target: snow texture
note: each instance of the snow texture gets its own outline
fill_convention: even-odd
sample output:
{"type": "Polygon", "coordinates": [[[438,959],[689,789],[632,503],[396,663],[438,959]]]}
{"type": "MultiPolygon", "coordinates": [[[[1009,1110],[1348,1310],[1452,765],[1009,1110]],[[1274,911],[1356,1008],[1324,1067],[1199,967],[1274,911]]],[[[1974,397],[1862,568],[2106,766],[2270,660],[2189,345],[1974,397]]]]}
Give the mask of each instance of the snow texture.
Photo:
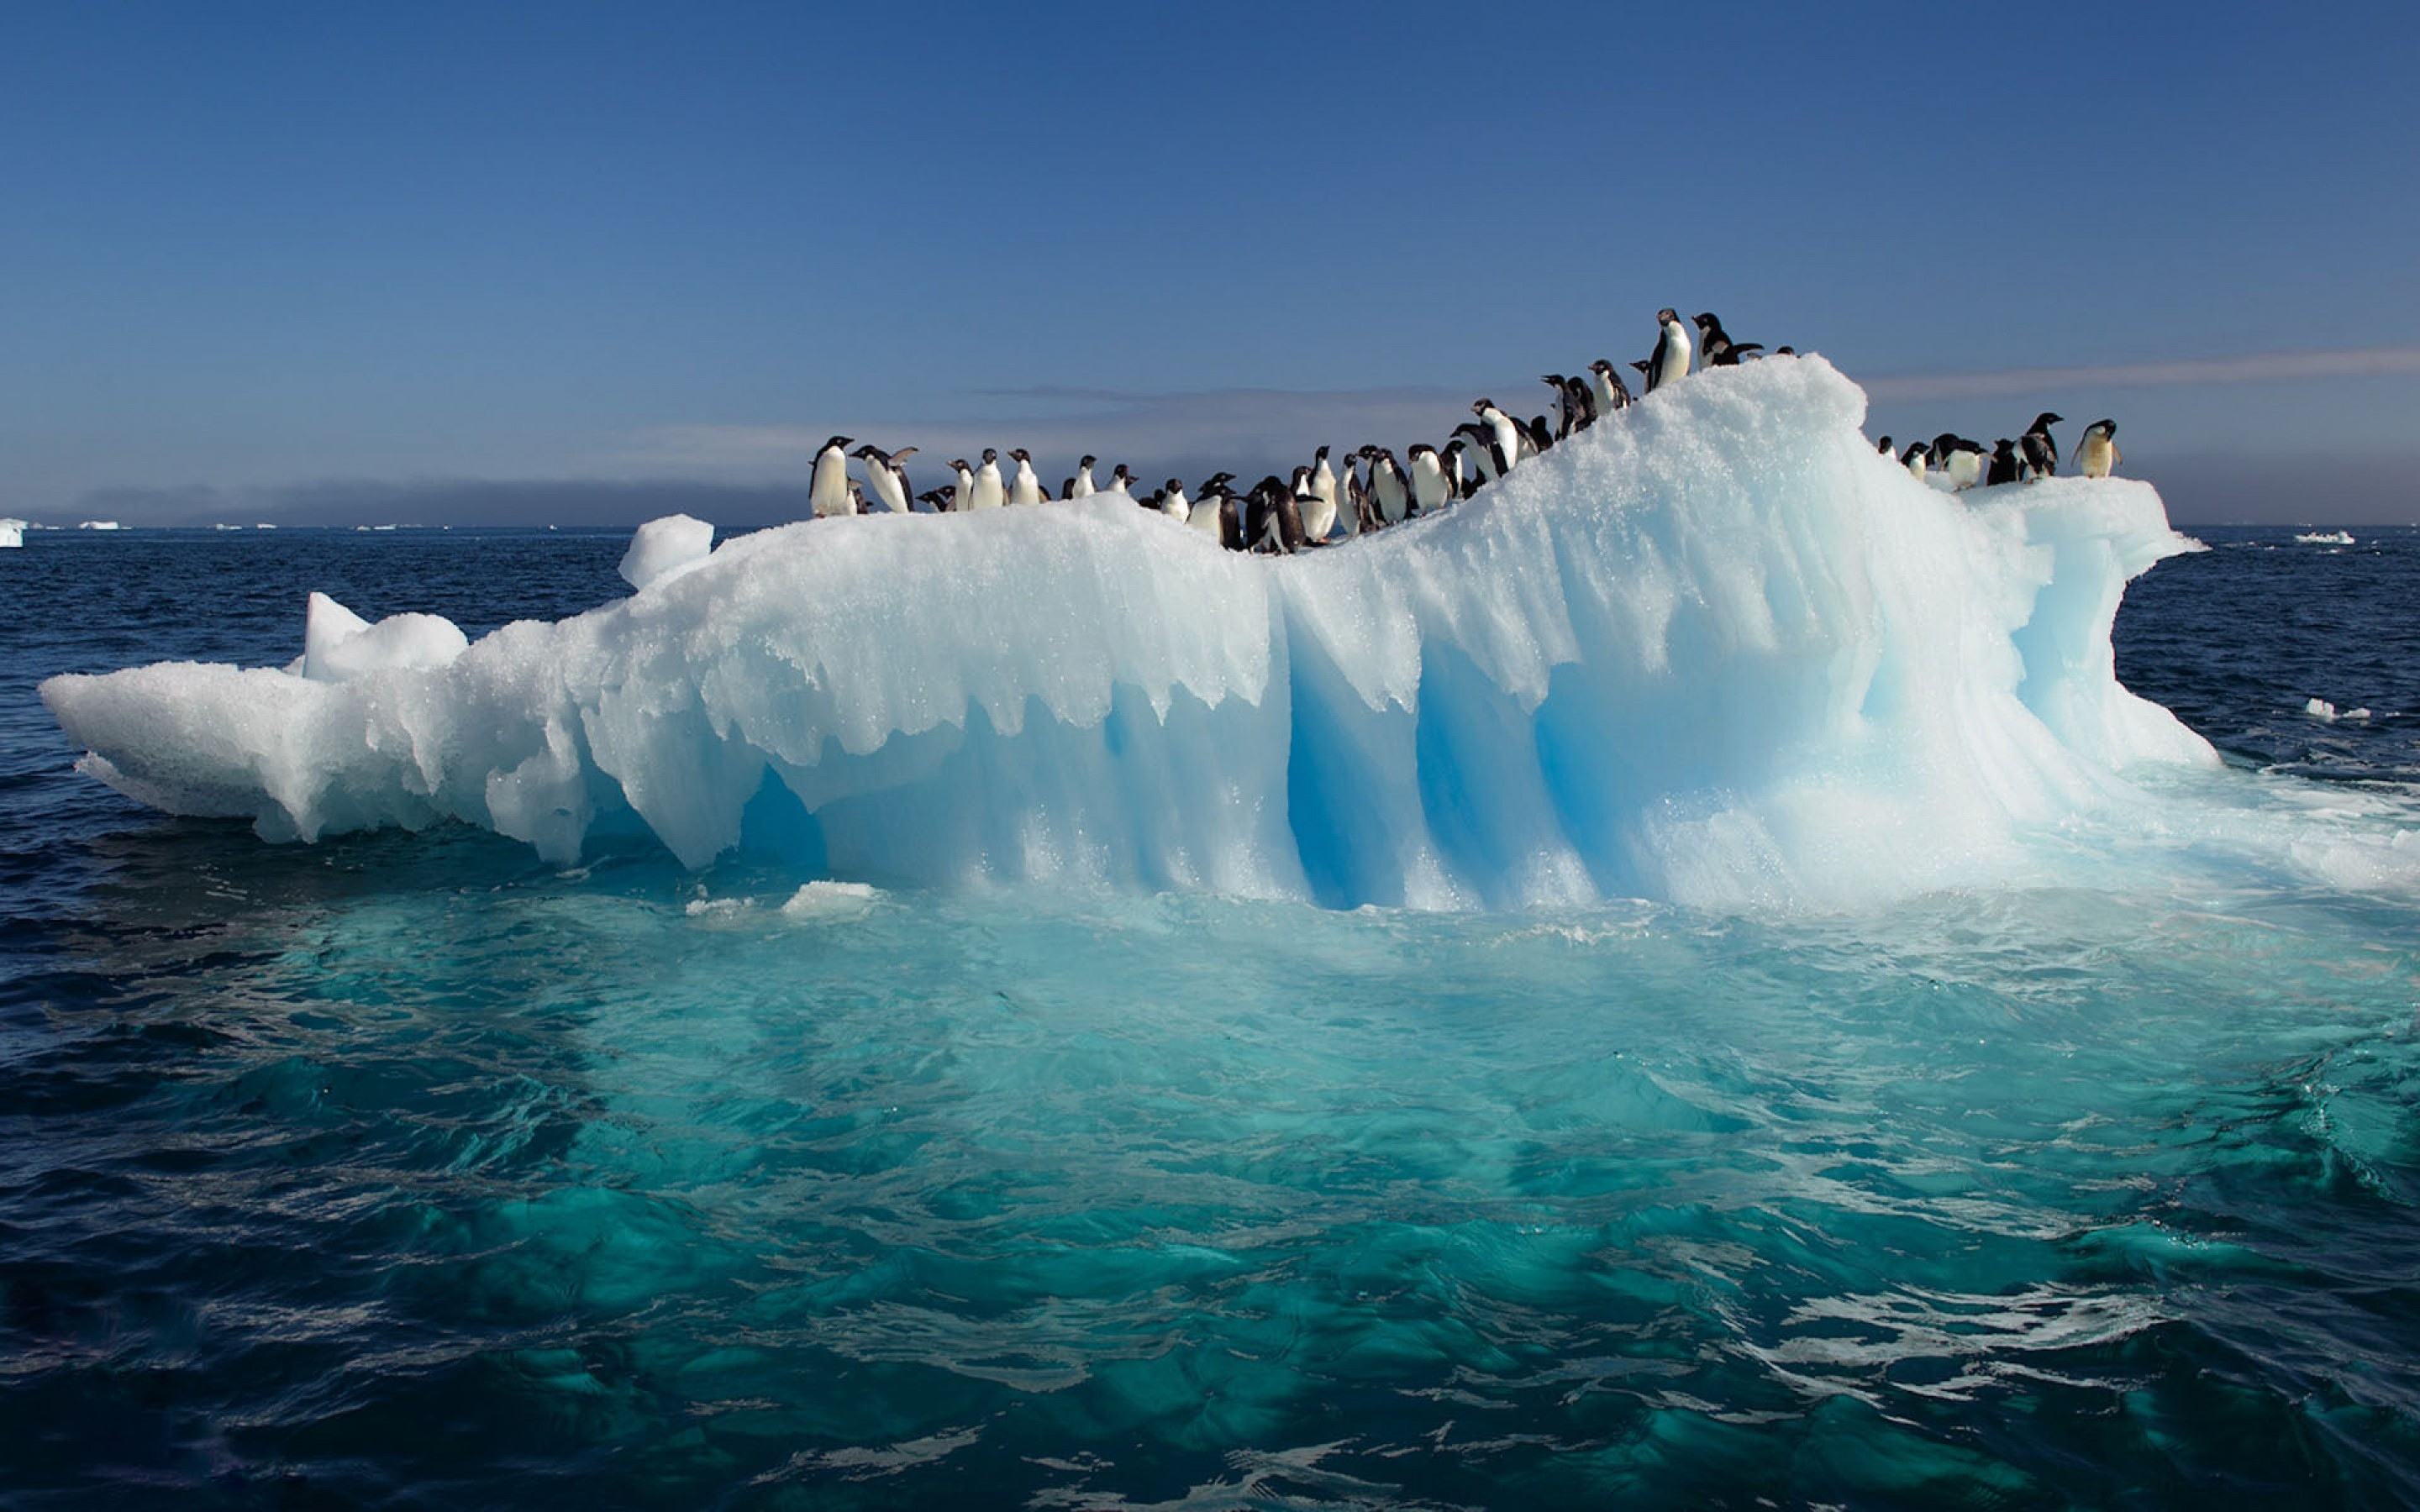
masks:
{"type": "Polygon", "coordinates": [[[634,588],[642,591],[704,563],[710,553],[714,526],[683,514],[650,520],[639,527],[618,567],[619,575],[634,588]]]}
{"type": "Polygon", "coordinates": [[[1559,905],[1629,895],[1714,905],[1843,904],[2004,875],[2078,814],[2139,806],[2145,768],[2216,765],[2208,744],[2116,681],[2110,632],[2124,584],[2163,557],[2188,549],[2146,483],[2065,478],[1944,496],[1863,439],[1864,394],[1820,358],[1778,359],[1710,372],[1654,393],[1440,516],[1290,560],[1246,557],[1123,500],[941,517],[875,515],[794,525],[727,540],[700,563],[660,575],[643,531],[637,595],[560,623],[513,623],[453,656],[419,628],[354,665],[344,655],[397,622],[352,629],[288,671],[179,663],[48,681],[41,692],[96,778],[173,813],[245,816],[272,840],[456,819],[494,828],[567,864],[594,836],[644,828],[692,868],[740,846],[782,855],[826,877],[933,884],[1030,880],[1428,907],[1559,905]]]}

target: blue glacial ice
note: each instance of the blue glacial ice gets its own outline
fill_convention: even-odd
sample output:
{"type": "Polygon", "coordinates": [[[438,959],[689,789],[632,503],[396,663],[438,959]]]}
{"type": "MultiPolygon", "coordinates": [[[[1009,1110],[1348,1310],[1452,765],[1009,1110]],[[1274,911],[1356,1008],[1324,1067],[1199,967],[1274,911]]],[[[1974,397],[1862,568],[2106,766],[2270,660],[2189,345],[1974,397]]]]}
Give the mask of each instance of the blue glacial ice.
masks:
{"type": "Polygon", "coordinates": [[[2040,875],[2089,851],[2078,828],[2171,826],[2178,776],[2218,766],[2208,744],[2116,680],[2110,629],[2127,581],[2188,548],[2148,484],[2062,479],[1950,497],[1916,482],[1863,438],[1864,393],[1823,360],[1801,357],[1714,371],[1657,393],[1440,516],[1295,559],[1240,557],[1118,495],[970,516],[866,516],[766,530],[712,548],[698,521],[633,545],[635,595],[559,623],[516,622],[461,649],[430,626],[347,628],[399,646],[334,676],[185,663],[51,679],[41,694],[101,781],[171,813],[246,817],[273,841],[457,819],[518,838],[566,864],[597,836],[643,828],[692,868],[745,844],[839,879],[945,885],[1014,880],[1444,908],[1578,904],[1626,896],[1716,906],[1849,906],[1919,890],[2040,875]]]}

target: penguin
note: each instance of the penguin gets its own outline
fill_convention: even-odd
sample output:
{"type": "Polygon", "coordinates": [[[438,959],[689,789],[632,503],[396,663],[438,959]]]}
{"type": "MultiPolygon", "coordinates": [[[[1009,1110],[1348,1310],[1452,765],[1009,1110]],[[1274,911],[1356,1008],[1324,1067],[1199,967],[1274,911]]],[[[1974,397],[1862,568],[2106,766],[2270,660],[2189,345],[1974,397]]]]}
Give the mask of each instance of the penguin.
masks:
{"type": "Polygon", "coordinates": [[[999,455],[995,449],[985,448],[982,468],[972,475],[963,507],[973,509],[999,507],[1004,504],[1006,496],[999,464],[999,455]]]}
{"type": "Polygon", "coordinates": [[[915,497],[901,462],[919,449],[912,446],[902,448],[897,453],[886,454],[868,443],[851,454],[852,458],[864,462],[867,481],[875,497],[888,512],[897,514],[910,513],[910,501],[915,497]]]}
{"type": "Polygon", "coordinates": [[[1009,485],[1007,502],[1014,505],[1032,505],[1047,501],[1048,497],[1032,469],[1030,455],[1023,447],[1011,450],[1009,455],[1017,464],[1009,485]]]}
{"type": "Polygon", "coordinates": [[[2018,482],[2021,474],[2021,464],[2016,455],[2015,442],[2009,438],[2001,438],[1996,441],[1985,481],[1987,487],[2018,482]]]}
{"type": "MultiPolygon", "coordinates": [[[[1221,471],[1204,481],[1197,490],[1191,503],[1188,523],[1206,533],[1218,536],[1225,544],[1227,517],[1235,514],[1233,501],[1225,486],[1233,481],[1233,474],[1221,471]]],[[[1240,519],[1237,519],[1235,534],[1240,539],[1240,519]]]]}
{"type": "Polygon", "coordinates": [[[1508,472],[1522,455],[1521,442],[1523,435],[1522,427],[1489,399],[1483,396],[1472,403],[1471,409],[1489,429],[1498,473],[1508,472]]]}
{"type": "Polygon", "coordinates": [[[1980,443],[1966,438],[1946,434],[1934,442],[1934,454],[1941,463],[1951,492],[1962,492],[1976,486],[1983,477],[1985,459],[1980,443]]]}
{"type": "Polygon", "coordinates": [[[955,477],[950,507],[953,512],[962,512],[971,507],[971,500],[975,478],[969,463],[962,458],[953,460],[952,465],[955,477]]]}
{"type": "Polygon", "coordinates": [[[1306,529],[1296,504],[1294,487],[1271,474],[1255,486],[1249,497],[1250,511],[1246,526],[1251,550],[1278,554],[1293,554],[1304,549],[1309,543],[1306,529]]]}
{"type": "Polygon", "coordinates": [[[2020,440],[2021,452],[2027,470],[2027,481],[2044,477],[2055,477],[2056,472],[2056,448],[2049,427],[2055,424],[2063,423],[2063,416],[2046,411],[2040,414],[2020,440]]]}
{"type": "Polygon", "coordinates": [[[1926,446],[1922,444],[1910,444],[1900,460],[1912,478],[1920,483],[1927,481],[1929,454],[1926,446]]]}
{"type": "Polygon", "coordinates": [[[1189,523],[1191,512],[1190,502],[1179,479],[1172,477],[1167,481],[1159,494],[1159,507],[1162,513],[1180,523],[1189,523]]]}
{"type": "Polygon", "coordinates": [[[1661,334],[1649,361],[1647,390],[1650,393],[1688,375],[1694,349],[1688,331],[1673,309],[1668,307],[1657,313],[1661,334]]]}
{"type": "Polygon", "coordinates": [[[2120,456],[2114,441],[2115,420],[2104,418],[2094,422],[2086,427],[2075,450],[2073,460],[2077,471],[2087,479],[2102,479],[2110,476],[2120,456]]]}
{"type": "Polygon", "coordinates": [[[1336,508],[1333,496],[1334,477],[1331,471],[1327,480],[1328,494],[1324,498],[1314,487],[1314,476],[1310,466],[1297,466],[1295,471],[1292,491],[1297,513],[1301,519],[1307,542],[1314,545],[1324,543],[1332,532],[1335,523],[1336,508]]]}
{"type": "Polygon", "coordinates": [[[856,513],[848,486],[846,448],[853,439],[843,436],[832,436],[819,451],[813,467],[810,490],[810,502],[813,513],[818,518],[856,513]]]}
{"type": "Polygon", "coordinates": [[[1492,482],[1502,474],[1502,469],[1497,466],[1497,452],[1492,429],[1473,422],[1466,422],[1456,427],[1452,436],[1465,441],[1467,453],[1480,474],[1481,484],[1492,482]]]}
{"type": "Polygon", "coordinates": [[[1472,488],[1466,457],[1468,441],[1460,435],[1450,440],[1440,457],[1447,473],[1450,499],[1460,501],[1468,498],[1472,488]]]}
{"type": "Polygon", "coordinates": [[[1093,477],[1093,471],[1098,458],[1088,455],[1081,458],[1076,474],[1062,490],[1062,498],[1069,500],[1089,499],[1098,490],[1093,477]]]}
{"type": "Polygon", "coordinates": [[[1541,455],[1554,446],[1556,439],[1547,423],[1547,417],[1541,415],[1532,417],[1527,428],[1527,434],[1529,444],[1528,455],[1541,455]]]}
{"type": "Polygon", "coordinates": [[[1394,525],[1411,517],[1413,501],[1409,484],[1390,450],[1373,446],[1364,448],[1362,454],[1371,463],[1370,491],[1374,504],[1374,512],[1382,525],[1394,525]]]}
{"type": "Polygon", "coordinates": [[[1338,521],[1340,530],[1347,539],[1376,528],[1374,510],[1357,464],[1358,453],[1346,453],[1342,459],[1342,468],[1338,480],[1338,521]]]}
{"type": "Polygon", "coordinates": [[[1373,448],[1366,446],[1346,457],[1348,468],[1346,476],[1350,483],[1350,517],[1354,534],[1367,534],[1383,528],[1385,522],[1380,513],[1374,490],[1375,467],[1370,468],[1370,479],[1364,480],[1355,463],[1357,458],[1366,459],[1373,448]]]}
{"type": "Polygon", "coordinates": [[[1893,438],[1888,435],[1884,435],[1877,443],[1877,450],[1882,455],[1896,457],[1897,453],[1893,443],[1893,438]]]}
{"type": "Polygon", "coordinates": [[[1566,413],[1570,417],[1569,431],[1575,432],[1593,424],[1597,417],[1592,391],[1588,379],[1575,376],[1566,378],[1564,385],[1564,403],[1566,413]]]}
{"type": "Polygon", "coordinates": [[[1632,395],[1611,362],[1605,359],[1598,359],[1590,364],[1589,379],[1595,411],[1599,419],[1625,408],[1632,402],[1632,395]]]}
{"type": "Polygon", "coordinates": [[[1308,482],[1308,490],[1317,503],[1306,510],[1305,526],[1312,540],[1325,541],[1333,532],[1339,512],[1339,489],[1337,476],[1330,464],[1330,448],[1326,444],[1317,449],[1308,482]]]}
{"type": "Polygon", "coordinates": [[[949,489],[935,488],[917,495],[917,501],[927,505],[933,514],[949,512],[951,497],[949,489]]]}
{"type": "Polygon", "coordinates": [[[1063,478],[1062,488],[1057,497],[1063,501],[1073,500],[1074,477],[1063,478]]]}
{"type": "Polygon", "coordinates": [[[1568,436],[1573,424],[1573,414],[1568,403],[1568,381],[1565,376],[1558,374],[1542,375],[1541,380],[1554,391],[1555,397],[1549,414],[1558,439],[1568,436]]]}
{"type": "Polygon", "coordinates": [[[1130,496],[1135,496],[1137,481],[1125,464],[1117,464],[1113,470],[1113,474],[1109,486],[1111,490],[1126,492],[1130,496]]]}
{"type": "Polygon", "coordinates": [[[1450,478],[1435,448],[1425,443],[1417,443],[1407,451],[1409,481],[1413,502],[1418,512],[1424,515],[1441,510],[1451,499],[1450,478]]]}
{"type": "Polygon", "coordinates": [[[1703,312],[1694,317],[1693,322],[1698,329],[1701,368],[1737,365],[1744,355],[1762,350],[1761,344],[1735,344],[1724,330],[1717,316],[1712,312],[1703,312]]]}

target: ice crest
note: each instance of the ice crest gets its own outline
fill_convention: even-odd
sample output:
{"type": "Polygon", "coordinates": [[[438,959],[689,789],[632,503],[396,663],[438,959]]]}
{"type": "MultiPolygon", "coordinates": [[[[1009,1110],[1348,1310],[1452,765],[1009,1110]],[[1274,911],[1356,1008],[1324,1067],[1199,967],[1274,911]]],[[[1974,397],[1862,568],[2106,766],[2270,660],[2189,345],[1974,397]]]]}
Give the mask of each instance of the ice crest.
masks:
{"type": "MultiPolygon", "coordinates": [[[[511,624],[455,656],[334,683],[226,667],[163,665],[46,682],[42,696],[101,779],[172,812],[247,815],[274,839],[457,819],[520,838],[567,865],[597,826],[638,821],[691,867],[740,845],[781,854],[824,876],[943,885],[999,878],[1434,907],[1575,904],[1622,895],[1722,905],[1838,904],[2005,876],[2077,814],[2136,804],[2141,768],[2215,765],[2208,744],[2117,683],[2109,632],[2127,580],[2186,548],[2148,484],[2064,478],[1947,496],[1916,482],[1860,436],[1865,396],[1820,358],[1776,359],[1693,377],[1587,430],[1444,515],[1293,559],[1248,558],[1118,498],[957,517],[868,515],[754,532],[662,573],[644,530],[625,565],[646,591],[565,622],[511,624]]],[[[326,664],[396,622],[339,636],[326,664]]]]}

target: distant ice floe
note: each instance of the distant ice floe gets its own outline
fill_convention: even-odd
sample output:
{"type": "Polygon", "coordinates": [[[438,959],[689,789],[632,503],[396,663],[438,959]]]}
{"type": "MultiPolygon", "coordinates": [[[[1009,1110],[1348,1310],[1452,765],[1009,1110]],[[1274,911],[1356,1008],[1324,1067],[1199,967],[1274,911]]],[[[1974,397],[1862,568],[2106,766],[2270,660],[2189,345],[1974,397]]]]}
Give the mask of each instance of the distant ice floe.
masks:
{"type": "Polygon", "coordinates": [[[123,529],[120,523],[115,520],[86,520],[79,523],[77,529],[85,531],[106,532],[116,532],[123,529]]]}
{"type": "Polygon", "coordinates": [[[2340,531],[2332,532],[2298,533],[2294,536],[2295,543],[2309,545],[2327,545],[2349,547],[2356,544],[2355,538],[2350,532],[2340,531]]]}
{"type": "MultiPolygon", "coordinates": [[[[513,623],[470,645],[433,616],[364,624],[329,601],[296,669],[165,665],[50,679],[40,691],[100,779],[170,812],[245,816],[272,840],[458,819],[521,839],[564,866],[600,830],[644,830],[692,868],[744,844],[827,876],[939,885],[1027,881],[1436,908],[1583,904],[1623,896],[1714,906],[1852,906],[1931,888],[2058,878],[2087,863],[2073,826],[2100,817],[2117,833],[2195,831],[2163,793],[2179,772],[2228,782],[2208,743],[2118,683],[2109,634],[2126,582],[2188,544],[2144,482],[2060,478],[1947,496],[1916,482],[1859,435],[1865,395],[1820,358],[1776,359],[1693,377],[1572,438],[1458,506],[1366,540],[1277,560],[1237,554],[1122,497],[966,515],[873,515],[801,523],[711,544],[703,522],[657,521],[625,557],[633,596],[558,623],[513,623]]],[[[811,888],[784,907],[818,913],[850,895],[811,888]]]]}
{"type": "Polygon", "coordinates": [[[21,548],[23,544],[23,533],[30,527],[27,521],[13,517],[0,517],[0,548],[21,548]]]}
{"type": "Polygon", "coordinates": [[[2350,722],[2368,722],[2373,717],[2372,711],[2366,706],[2339,712],[2334,703],[2316,697],[2308,699],[2303,712],[2312,718],[2324,722],[2333,723],[2340,720],[2350,722]]]}

